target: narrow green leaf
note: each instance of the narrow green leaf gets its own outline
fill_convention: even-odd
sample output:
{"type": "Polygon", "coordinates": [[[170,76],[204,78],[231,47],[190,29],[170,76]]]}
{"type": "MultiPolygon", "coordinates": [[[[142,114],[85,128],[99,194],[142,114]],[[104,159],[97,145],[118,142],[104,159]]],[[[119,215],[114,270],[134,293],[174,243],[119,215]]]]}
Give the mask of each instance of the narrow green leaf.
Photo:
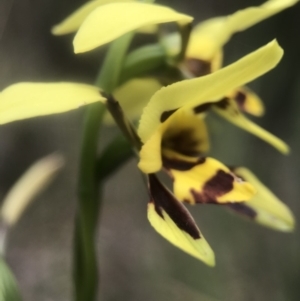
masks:
{"type": "MultiPolygon", "coordinates": [[[[97,260],[95,242],[95,237],[101,199],[99,196],[99,190],[101,183],[97,180],[96,173],[98,137],[103,117],[106,107],[101,103],[96,103],[89,106],[85,118],[80,162],[78,191],[79,203],[79,210],[76,218],[73,261],[74,267],[74,292],[76,301],[96,301],[98,281],[97,260]]],[[[96,85],[102,88],[104,92],[111,93],[117,86],[125,55],[132,39],[134,33],[129,33],[119,38],[111,44],[96,82],[96,85]]]]}
{"type": "Polygon", "coordinates": [[[10,269],[5,262],[3,258],[0,257],[0,300],[7,301],[21,301],[21,297],[15,278],[10,269]]]}
{"type": "Polygon", "coordinates": [[[107,93],[112,93],[118,84],[119,79],[124,62],[124,58],[130,43],[134,35],[134,32],[131,32],[124,35],[116,40],[111,44],[108,52],[99,74],[96,80],[96,85],[101,88],[107,93]]]}

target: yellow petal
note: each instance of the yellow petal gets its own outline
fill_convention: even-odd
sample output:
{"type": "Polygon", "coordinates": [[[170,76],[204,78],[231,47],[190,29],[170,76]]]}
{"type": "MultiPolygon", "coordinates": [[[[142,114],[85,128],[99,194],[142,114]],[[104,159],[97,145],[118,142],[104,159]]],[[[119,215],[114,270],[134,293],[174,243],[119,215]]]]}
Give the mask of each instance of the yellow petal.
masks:
{"type": "Polygon", "coordinates": [[[107,4],[117,2],[126,2],[135,1],[133,0],[93,0],[95,1],[90,1],[86,3],[83,5],[64,20],[63,21],[52,28],[52,34],[57,35],[62,35],[71,33],[77,31],[80,26],[84,21],[87,16],[94,10],[98,7],[107,4]]]}
{"type": "Polygon", "coordinates": [[[262,128],[244,116],[239,110],[236,103],[232,100],[228,99],[224,99],[222,102],[222,107],[214,106],[214,110],[220,115],[235,125],[247,131],[269,143],[279,151],[285,154],[289,153],[289,148],[287,144],[280,139],[275,136],[262,128]]]}
{"type": "Polygon", "coordinates": [[[237,12],[229,16],[213,18],[201,23],[195,27],[192,33],[187,51],[187,56],[210,61],[223,46],[231,37],[235,33],[246,29],[264,20],[293,5],[299,1],[297,0],[271,0],[258,7],[252,7],[237,11],[237,12]]]}
{"type": "Polygon", "coordinates": [[[96,87],[84,84],[70,83],[63,82],[61,83],[20,83],[9,86],[0,93],[0,124],[2,124],[18,120],[40,116],[66,112],[97,101],[105,101],[105,98],[100,94],[100,90],[96,87]]]}
{"type": "Polygon", "coordinates": [[[34,199],[49,183],[58,170],[63,166],[63,159],[60,155],[56,154],[52,154],[39,160],[28,169],[10,190],[5,198],[0,212],[2,220],[8,225],[11,226],[15,224],[24,211],[28,206],[34,199]]]}
{"type": "Polygon", "coordinates": [[[177,160],[181,160],[191,162],[195,162],[199,156],[208,151],[209,147],[209,143],[207,129],[202,117],[201,116],[197,116],[189,111],[182,110],[178,110],[163,123],[159,127],[155,134],[148,140],[144,144],[140,152],[140,157],[139,168],[145,173],[153,173],[161,169],[162,165],[162,154],[166,159],[177,160]]]}
{"type": "MultiPolygon", "coordinates": [[[[115,90],[113,94],[115,99],[119,102],[127,117],[131,120],[136,120],[141,116],[143,109],[149,101],[152,95],[163,86],[154,78],[136,78],[129,81],[124,84],[115,90]]],[[[107,112],[104,118],[104,122],[107,124],[114,124],[114,121],[109,113],[107,112]]]]}
{"type": "MultiPolygon", "coordinates": [[[[206,57],[202,57],[199,51],[199,45],[198,40],[193,39],[193,33],[192,33],[188,43],[186,54],[186,64],[191,60],[198,64],[200,66],[204,64],[209,65],[210,70],[206,73],[211,73],[221,68],[223,57],[223,52],[221,48],[212,58],[206,59],[206,57]]],[[[181,38],[178,32],[163,36],[161,40],[163,46],[168,57],[172,57],[176,56],[181,50],[181,38]]],[[[200,75],[192,72],[196,77],[200,75]]],[[[200,47],[202,44],[200,40],[200,47]]],[[[206,75],[205,73],[201,75],[206,75]]],[[[200,72],[195,72],[198,73],[200,72]]]]}
{"type": "Polygon", "coordinates": [[[135,30],[144,26],[169,22],[178,22],[184,24],[191,22],[193,18],[187,15],[181,14],[167,7],[151,4],[132,2],[126,3],[114,3],[99,7],[96,9],[87,17],[75,36],[74,43],[74,47],[75,53],[79,53],[88,51],[107,43],[133,30],[135,30]]]}
{"type": "Polygon", "coordinates": [[[146,107],[141,118],[138,132],[143,142],[146,142],[157,129],[161,123],[161,116],[170,111],[183,107],[191,108],[209,102],[215,102],[221,99],[232,90],[249,82],[275,67],[280,60],[283,54],[282,50],[279,46],[276,41],[272,42],[246,56],[234,63],[209,75],[198,78],[182,81],[163,88],[156,92],[146,107]]]}
{"type": "Polygon", "coordinates": [[[245,204],[237,204],[243,207],[231,207],[236,211],[241,214],[265,226],[272,228],[276,230],[287,232],[293,231],[295,224],[295,220],[293,215],[289,208],[282,202],[263,184],[258,180],[252,172],[245,168],[236,168],[234,171],[237,175],[242,177],[246,180],[253,184],[257,190],[257,194],[249,201],[245,204]]]}
{"type": "Polygon", "coordinates": [[[174,198],[174,196],[152,175],[149,180],[150,182],[150,189],[152,200],[148,205],[148,218],[150,223],[158,233],[171,243],[185,252],[211,266],[215,265],[214,253],[198,228],[193,218],[184,206],[174,198]]]}
{"type": "Polygon", "coordinates": [[[213,58],[211,61],[203,60],[202,60],[198,58],[187,58],[185,61],[185,65],[186,67],[192,74],[195,77],[203,76],[216,71],[220,69],[222,65],[223,56],[223,52],[219,51],[213,58]]]}
{"type": "Polygon", "coordinates": [[[140,158],[140,160],[138,164],[139,169],[145,173],[147,174],[155,172],[161,169],[162,166],[161,147],[162,136],[164,131],[164,125],[160,125],[159,129],[153,134],[150,138],[142,147],[139,154],[140,158]]]}
{"type": "Polygon", "coordinates": [[[240,110],[246,112],[255,116],[262,116],[264,113],[264,106],[262,101],[257,94],[247,87],[242,87],[235,89],[228,97],[234,100],[238,106],[240,110]]]}
{"type": "Polygon", "coordinates": [[[209,142],[208,137],[207,128],[202,116],[198,116],[193,113],[189,111],[179,110],[176,112],[170,117],[169,116],[168,125],[163,134],[162,145],[163,149],[169,149],[186,156],[198,157],[209,150],[209,142]]]}
{"type": "Polygon", "coordinates": [[[179,170],[171,167],[170,171],[174,179],[173,190],[175,195],[178,200],[188,202],[192,204],[199,203],[221,203],[242,202],[251,199],[255,193],[255,190],[252,185],[235,176],[227,167],[220,162],[212,158],[204,158],[199,160],[197,164],[186,164],[186,169],[183,164],[179,170]]]}

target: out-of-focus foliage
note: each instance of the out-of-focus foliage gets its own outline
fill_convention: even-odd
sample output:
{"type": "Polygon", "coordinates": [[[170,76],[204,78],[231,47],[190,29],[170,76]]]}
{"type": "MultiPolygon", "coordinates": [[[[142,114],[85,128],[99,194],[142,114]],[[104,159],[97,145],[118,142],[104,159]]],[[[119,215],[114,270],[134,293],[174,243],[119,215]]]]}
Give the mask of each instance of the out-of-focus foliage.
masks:
{"type": "Polygon", "coordinates": [[[14,277],[9,268],[2,258],[0,258],[0,298],[1,300],[10,301],[21,301],[21,299],[17,285],[14,277]]]}

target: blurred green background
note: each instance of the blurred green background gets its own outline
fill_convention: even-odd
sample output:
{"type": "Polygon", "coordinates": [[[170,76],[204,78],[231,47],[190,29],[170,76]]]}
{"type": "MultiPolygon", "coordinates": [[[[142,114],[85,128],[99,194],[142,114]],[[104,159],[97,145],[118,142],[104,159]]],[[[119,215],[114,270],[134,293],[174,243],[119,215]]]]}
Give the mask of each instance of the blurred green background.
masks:
{"type": "MultiPolygon", "coordinates": [[[[238,301],[300,301],[300,241],[298,229],[292,234],[279,233],[248,222],[216,206],[198,206],[189,208],[202,231],[216,253],[217,267],[212,269],[176,249],[154,232],[146,218],[147,191],[136,165],[136,160],[131,160],[106,183],[98,240],[98,244],[101,278],[100,300],[161,301],[165,300],[238,301]]],[[[59,301],[70,300],[72,291],[71,280],[71,252],[74,218],[76,207],[76,183],[82,119],[84,108],[69,113],[20,121],[0,127],[0,197],[2,198],[21,173],[36,159],[57,150],[63,153],[68,163],[52,185],[26,213],[11,233],[9,241],[7,259],[19,282],[24,300],[59,301]]],[[[227,164],[247,166],[291,208],[300,221],[300,142],[298,133],[300,129],[300,36],[300,4],[244,32],[235,36],[225,48],[225,63],[230,63],[276,37],[285,51],[285,56],[277,68],[250,85],[264,100],[267,110],[266,116],[256,122],[288,142],[292,149],[291,155],[285,157],[265,143],[220,119],[215,120],[212,131],[212,155],[227,164]]],[[[106,47],[88,54],[74,56],[72,52],[72,35],[64,37],[52,37],[49,29],[82,4],[83,0],[56,1],[52,0],[0,0],[0,89],[19,81],[72,81],[93,82],[106,47]]],[[[245,7],[263,3],[256,0],[209,0],[158,1],[163,4],[171,5],[178,10],[195,16],[197,22],[213,16],[228,14],[245,7]]],[[[102,139],[108,141],[118,132],[114,129],[104,129],[102,139]]]]}

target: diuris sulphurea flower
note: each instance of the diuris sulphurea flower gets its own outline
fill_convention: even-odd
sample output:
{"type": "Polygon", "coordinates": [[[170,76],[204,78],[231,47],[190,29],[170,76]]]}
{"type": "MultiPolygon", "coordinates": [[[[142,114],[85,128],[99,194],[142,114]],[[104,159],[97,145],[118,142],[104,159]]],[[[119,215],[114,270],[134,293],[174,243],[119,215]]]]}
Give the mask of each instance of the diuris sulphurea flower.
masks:
{"type": "MultiPolygon", "coordinates": [[[[261,223],[283,231],[290,231],[293,227],[293,217],[288,208],[273,197],[264,186],[245,173],[239,174],[239,170],[231,172],[226,166],[212,158],[204,157],[204,153],[208,150],[208,145],[206,129],[202,114],[213,104],[219,110],[223,110],[224,102],[222,96],[261,75],[274,67],[282,57],[283,52],[275,41],[274,41],[234,63],[209,75],[180,82],[161,89],[151,98],[142,115],[138,132],[144,144],[141,149],[139,166],[143,172],[151,174],[163,168],[167,169],[173,180],[173,189],[175,197],[179,201],[194,204],[199,203],[228,204],[228,207],[244,215],[261,223]],[[246,181],[251,178],[251,185],[259,187],[258,198],[251,204],[251,200],[255,192],[252,186],[246,181]],[[258,199],[263,200],[265,205],[260,205],[258,199]],[[249,201],[244,204],[243,201],[249,201]]],[[[155,229],[171,242],[191,254],[190,250],[186,246],[186,234],[181,236],[183,230],[178,226],[176,233],[174,224],[169,224],[171,218],[166,211],[163,215],[156,209],[154,196],[148,208],[148,218],[155,229]],[[184,243],[180,244],[174,242],[176,237],[184,237],[184,243]]],[[[256,130],[260,132],[276,147],[284,152],[288,150],[287,144],[256,127],[256,130]]],[[[236,116],[242,113],[235,111],[236,116]]],[[[189,239],[194,236],[190,233],[189,239]]]]}
{"type": "MultiPolygon", "coordinates": [[[[232,35],[245,30],[270,17],[296,4],[299,0],[269,0],[259,6],[255,6],[240,10],[231,15],[212,18],[199,23],[192,29],[186,51],[184,61],[180,63],[180,66],[185,73],[188,72],[187,76],[200,76],[208,74],[217,70],[221,67],[223,55],[223,47],[230,39],[232,35]]],[[[111,28],[118,27],[118,29],[129,23],[123,11],[129,11],[131,6],[136,6],[135,3],[130,4],[126,2],[138,2],[133,0],[94,0],[85,4],[60,23],[53,28],[52,32],[56,35],[62,35],[76,32],[80,27],[80,32],[77,39],[79,43],[84,44],[83,39],[98,40],[99,46],[104,43],[100,41],[102,35],[106,35],[106,39],[112,40],[113,36],[110,33],[111,28]],[[103,17],[104,15],[108,16],[112,15],[116,16],[116,24],[109,24],[103,17]],[[93,32],[97,30],[101,31],[101,35],[93,32]],[[95,38],[89,37],[88,35],[94,34],[95,38]],[[106,28],[105,32],[100,28],[106,28]],[[98,23],[93,26],[93,22],[98,23]]],[[[124,109],[130,118],[136,119],[141,115],[142,109],[147,103],[149,99],[149,91],[153,94],[162,87],[157,79],[149,78],[137,78],[122,85],[122,94],[118,93],[117,99],[121,102],[124,109]],[[140,90],[139,96],[131,98],[127,96],[131,94],[134,89],[140,90]],[[139,88],[148,86],[143,94],[143,89],[139,88]]],[[[247,112],[256,116],[261,116],[264,112],[263,104],[258,96],[248,88],[240,87],[229,93],[230,98],[235,100],[240,110],[247,112]]],[[[181,43],[179,33],[173,33],[161,36],[161,42],[163,50],[168,57],[176,57],[180,51],[181,43]]],[[[149,10],[145,14],[137,9],[133,18],[137,22],[146,23],[146,20],[140,21],[144,16],[151,13],[149,10]]],[[[155,34],[158,30],[155,26],[150,32],[155,34]]],[[[145,27],[137,28],[141,33],[145,27]]],[[[106,117],[106,121],[111,123],[111,119],[106,117]]],[[[129,27],[125,26],[124,30],[129,27]]]]}
{"type": "MultiPolygon", "coordinates": [[[[293,218],[289,210],[248,171],[240,168],[232,169],[215,159],[207,156],[209,142],[205,119],[208,110],[213,110],[238,126],[252,133],[268,142],[283,153],[288,153],[289,148],[283,141],[256,125],[245,117],[242,111],[258,115],[262,114],[263,108],[256,95],[243,86],[275,67],[283,56],[283,51],[275,40],[226,67],[221,68],[221,57],[222,47],[233,33],[245,29],[296,2],[294,1],[271,0],[261,7],[249,9],[227,18],[220,18],[202,26],[193,33],[191,42],[187,44],[187,55],[182,62],[176,62],[175,68],[186,68],[184,60],[206,60],[210,65],[204,73],[194,74],[189,78],[161,88],[154,81],[151,90],[143,89],[148,93],[144,100],[148,102],[146,106],[139,104],[139,109],[132,100],[135,96],[117,85],[113,96],[95,86],[71,83],[26,83],[14,85],[4,90],[0,95],[0,124],[36,116],[65,112],[83,105],[99,101],[105,103],[118,125],[139,152],[139,168],[147,176],[150,194],[150,201],[148,205],[148,219],[157,232],[180,249],[210,265],[214,265],[214,253],[183,203],[196,204],[214,204],[223,205],[253,220],[280,230],[290,230],[293,226],[293,218]],[[122,94],[128,96],[128,103],[138,112],[144,107],[140,120],[137,133],[125,116],[122,109],[122,94]],[[155,174],[161,170],[166,171],[173,181],[173,192],[169,191],[160,181],[155,174]],[[199,49],[199,56],[190,53],[197,41],[208,41],[202,44],[205,50],[199,49]],[[211,55],[204,56],[205,51],[211,55]],[[220,33],[220,26],[224,32],[220,33]]],[[[61,34],[78,30],[74,40],[74,49],[76,53],[87,52],[143,27],[170,22],[176,22],[180,28],[188,28],[193,18],[164,6],[128,1],[106,4],[113,1],[95,1],[89,3],[64,22],[54,28],[54,33],[61,34]]],[[[170,62],[166,53],[166,65],[170,62]]],[[[182,38],[182,50],[185,46],[182,38]]]]}

